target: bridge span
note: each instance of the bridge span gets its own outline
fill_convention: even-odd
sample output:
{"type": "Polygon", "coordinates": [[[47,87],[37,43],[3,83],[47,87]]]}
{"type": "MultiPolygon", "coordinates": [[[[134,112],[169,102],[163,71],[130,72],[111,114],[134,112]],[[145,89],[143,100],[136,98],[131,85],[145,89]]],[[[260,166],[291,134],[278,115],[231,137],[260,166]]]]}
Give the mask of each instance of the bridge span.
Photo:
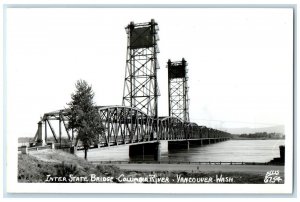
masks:
{"type": "MultiPolygon", "coordinates": [[[[110,146],[114,145],[135,143],[142,142],[147,142],[156,140],[171,140],[176,141],[180,140],[215,139],[229,138],[230,134],[226,132],[211,128],[208,128],[204,126],[198,126],[196,123],[184,122],[179,118],[171,117],[160,117],[157,119],[148,115],[140,110],[135,108],[123,106],[99,106],[97,108],[103,124],[105,128],[105,134],[99,134],[99,146],[110,146]]],[[[38,124],[38,129],[34,138],[34,142],[39,145],[46,144],[49,140],[49,132],[50,132],[54,142],[62,144],[66,143],[66,141],[75,145],[79,145],[72,130],[68,130],[68,117],[69,113],[68,109],[64,109],[48,113],[45,113],[42,119],[38,124]],[[62,137],[64,133],[67,137],[62,137]]]]}
{"type": "MultiPolygon", "coordinates": [[[[156,160],[159,155],[159,140],[168,140],[168,149],[187,149],[191,146],[196,145],[202,145],[215,143],[227,140],[230,138],[230,134],[226,132],[202,126],[198,126],[196,123],[184,122],[179,118],[171,117],[160,117],[156,119],[140,110],[135,108],[123,106],[98,106],[97,108],[103,124],[105,128],[105,133],[99,135],[99,142],[90,149],[97,148],[115,146],[129,144],[129,156],[145,154],[146,155],[152,153],[155,157],[156,160]]],[[[76,135],[73,131],[68,129],[68,116],[70,112],[67,109],[51,112],[45,113],[38,125],[38,129],[34,138],[35,145],[40,146],[54,143],[55,148],[59,148],[74,147],[80,149],[82,144],[76,139],[76,135]]]]}

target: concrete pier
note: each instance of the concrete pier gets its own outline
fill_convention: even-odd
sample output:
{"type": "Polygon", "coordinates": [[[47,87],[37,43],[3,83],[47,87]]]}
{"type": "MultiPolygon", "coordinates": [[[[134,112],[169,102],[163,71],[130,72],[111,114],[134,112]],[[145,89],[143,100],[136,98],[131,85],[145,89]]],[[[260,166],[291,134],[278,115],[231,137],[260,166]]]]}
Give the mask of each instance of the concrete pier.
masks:
{"type": "Polygon", "coordinates": [[[50,149],[55,149],[55,143],[53,142],[48,142],[47,145],[49,145],[50,149]]]}
{"type": "Polygon", "coordinates": [[[210,144],[210,140],[208,139],[203,139],[203,145],[207,145],[210,144]]]}
{"type": "Polygon", "coordinates": [[[36,146],[44,146],[44,143],[42,135],[42,121],[39,121],[38,124],[38,129],[37,134],[38,132],[36,146]]]}
{"type": "Polygon", "coordinates": [[[161,160],[160,159],[160,142],[155,142],[153,143],[144,143],[132,145],[129,146],[129,156],[130,158],[141,157],[144,159],[145,156],[150,157],[148,156],[153,156],[153,159],[157,161],[161,160]]]}
{"type": "Polygon", "coordinates": [[[168,141],[168,148],[169,150],[176,149],[189,149],[190,145],[190,142],[187,140],[177,140],[175,141],[168,141]]]}
{"type": "Polygon", "coordinates": [[[204,138],[202,139],[198,139],[180,140],[169,140],[168,143],[168,148],[169,150],[176,149],[188,149],[191,147],[195,147],[212,144],[222,142],[228,139],[224,138],[204,138]]]}
{"type": "Polygon", "coordinates": [[[189,140],[190,146],[191,147],[198,147],[203,145],[203,140],[201,139],[197,140],[189,140]]]}
{"type": "Polygon", "coordinates": [[[21,146],[21,153],[24,154],[28,154],[28,147],[26,146],[21,146]]]}
{"type": "Polygon", "coordinates": [[[70,149],[70,153],[72,154],[76,154],[77,152],[77,146],[71,146],[70,149]]]}

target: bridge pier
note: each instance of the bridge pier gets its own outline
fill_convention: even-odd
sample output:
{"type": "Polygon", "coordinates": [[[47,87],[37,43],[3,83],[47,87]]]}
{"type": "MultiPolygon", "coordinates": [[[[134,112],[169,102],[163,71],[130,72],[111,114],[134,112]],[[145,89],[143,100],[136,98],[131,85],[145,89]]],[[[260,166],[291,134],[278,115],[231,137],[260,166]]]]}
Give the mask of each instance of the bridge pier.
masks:
{"type": "Polygon", "coordinates": [[[153,157],[153,160],[158,161],[160,160],[160,142],[156,142],[152,143],[146,143],[131,145],[129,147],[129,157],[132,158],[142,158],[142,160],[145,160],[145,157],[149,158],[153,157]]]}
{"type": "Polygon", "coordinates": [[[38,124],[37,139],[36,146],[43,146],[44,144],[43,138],[42,135],[42,128],[43,130],[42,125],[42,121],[39,121],[38,124]]]}
{"type": "Polygon", "coordinates": [[[21,153],[24,154],[28,154],[28,147],[26,146],[21,146],[21,153]]]}
{"type": "Polygon", "coordinates": [[[168,141],[168,148],[169,150],[176,149],[189,149],[190,145],[190,141],[188,140],[179,140],[177,141],[168,141]]]}
{"type": "Polygon", "coordinates": [[[194,147],[201,146],[203,145],[203,140],[201,139],[197,140],[189,140],[190,147],[196,146],[194,147]]]}
{"type": "Polygon", "coordinates": [[[211,144],[210,138],[209,140],[208,137],[205,141],[207,145],[211,144]]]}
{"type": "Polygon", "coordinates": [[[168,148],[169,150],[176,149],[189,149],[190,147],[194,147],[212,144],[220,142],[227,140],[226,138],[204,138],[202,139],[198,139],[180,140],[169,140],[168,143],[168,148]]]}
{"type": "Polygon", "coordinates": [[[70,153],[72,154],[76,154],[77,152],[77,146],[73,146],[73,144],[70,148],[70,153]]]}

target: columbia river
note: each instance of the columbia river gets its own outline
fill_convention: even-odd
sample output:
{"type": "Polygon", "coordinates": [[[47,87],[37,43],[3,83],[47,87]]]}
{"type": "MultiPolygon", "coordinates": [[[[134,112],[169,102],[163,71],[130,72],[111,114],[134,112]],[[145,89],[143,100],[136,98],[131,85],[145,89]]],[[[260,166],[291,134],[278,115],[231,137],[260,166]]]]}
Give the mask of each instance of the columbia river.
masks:
{"type": "MultiPolygon", "coordinates": [[[[160,161],[185,162],[209,162],[207,161],[216,162],[223,161],[230,162],[267,162],[271,160],[276,157],[280,157],[279,150],[279,145],[284,145],[285,141],[281,139],[279,140],[231,140],[223,142],[208,145],[191,147],[188,149],[184,149],[174,150],[168,151],[167,141],[161,141],[161,156],[160,161]]],[[[140,158],[130,159],[128,154],[129,152],[128,145],[118,145],[120,146],[107,148],[89,150],[88,155],[88,160],[93,161],[131,161],[131,162],[143,160],[146,161],[150,159],[147,156],[142,159],[140,158]]],[[[77,155],[83,158],[83,151],[78,151],[77,155]]]]}

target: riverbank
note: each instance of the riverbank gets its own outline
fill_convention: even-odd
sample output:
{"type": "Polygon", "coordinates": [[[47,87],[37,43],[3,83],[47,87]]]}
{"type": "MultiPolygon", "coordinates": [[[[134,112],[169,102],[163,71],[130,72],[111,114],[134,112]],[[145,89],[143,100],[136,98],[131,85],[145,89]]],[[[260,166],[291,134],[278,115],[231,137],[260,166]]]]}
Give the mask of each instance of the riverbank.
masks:
{"type": "Polygon", "coordinates": [[[201,165],[179,164],[157,164],[153,163],[149,164],[94,164],[81,158],[63,151],[55,150],[44,150],[42,151],[35,151],[28,154],[19,154],[18,159],[18,182],[59,182],[63,183],[70,182],[115,183],[231,183],[264,184],[266,174],[271,171],[276,171],[281,180],[276,183],[284,183],[284,166],[256,165],[201,165]]]}
{"type": "MultiPolygon", "coordinates": [[[[41,183],[44,182],[70,182],[74,177],[83,178],[87,178],[92,175],[96,175],[100,177],[112,176],[116,176],[122,174],[119,168],[112,165],[95,165],[83,159],[64,151],[58,150],[47,149],[45,150],[37,151],[33,151],[28,154],[18,154],[18,182],[36,183],[37,182],[41,183]],[[54,178],[55,177],[60,177],[64,181],[49,181],[49,176],[54,178]]],[[[88,181],[79,181],[82,182],[90,182],[88,181]]]]}

